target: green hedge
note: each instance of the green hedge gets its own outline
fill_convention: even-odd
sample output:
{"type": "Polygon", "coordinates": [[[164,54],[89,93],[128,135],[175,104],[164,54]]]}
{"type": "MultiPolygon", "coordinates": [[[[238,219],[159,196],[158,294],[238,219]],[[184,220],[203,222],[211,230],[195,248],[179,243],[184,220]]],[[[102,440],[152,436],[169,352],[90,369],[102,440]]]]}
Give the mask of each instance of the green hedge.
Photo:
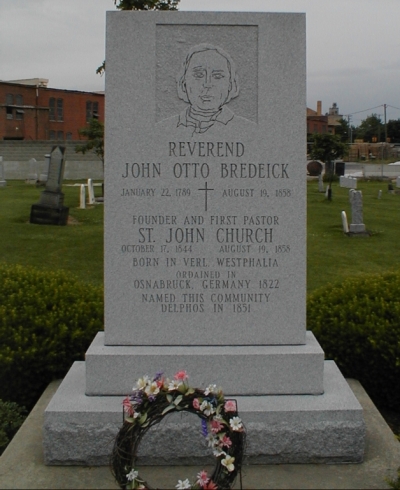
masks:
{"type": "Polygon", "coordinates": [[[0,399],[0,455],[2,454],[6,447],[9,442],[21,426],[25,419],[25,409],[17,404],[13,402],[4,402],[0,399]]]}
{"type": "Polygon", "coordinates": [[[17,265],[0,265],[0,399],[16,402],[30,409],[51,380],[63,377],[75,360],[84,360],[84,354],[97,332],[103,329],[103,293],[102,288],[81,282],[62,271],[45,271],[17,265]]]}
{"type": "Polygon", "coordinates": [[[376,404],[400,410],[400,273],[387,273],[385,274],[364,275],[346,280],[342,284],[326,286],[309,295],[307,303],[307,329],[312,330],[325,352],[325,357],[336,361],[344,376],[358,379],[376,404]]]}

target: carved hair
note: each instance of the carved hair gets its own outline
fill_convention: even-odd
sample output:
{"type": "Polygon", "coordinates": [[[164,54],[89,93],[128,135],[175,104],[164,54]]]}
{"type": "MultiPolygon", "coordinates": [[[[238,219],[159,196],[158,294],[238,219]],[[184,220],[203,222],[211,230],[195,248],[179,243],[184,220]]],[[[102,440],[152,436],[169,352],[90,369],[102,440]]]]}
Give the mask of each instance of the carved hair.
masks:
{"type": "Polygon", "coordinates": [[[228,67],[230,76],[230,80],[228,96],[224,103],[228,102],[239,95],[239,87],[238,76],[236,72],[235,64],[229,54],[221,48],[210,44],[203,43],[191,47],[188,52],[179,72],[177,76],[177,85],[178,97],[186,102],[189,102],[186,87],[186,75],[189,65],[191,59],[194,54],[206,51],[215,51],[227,60],[228,67]]]}

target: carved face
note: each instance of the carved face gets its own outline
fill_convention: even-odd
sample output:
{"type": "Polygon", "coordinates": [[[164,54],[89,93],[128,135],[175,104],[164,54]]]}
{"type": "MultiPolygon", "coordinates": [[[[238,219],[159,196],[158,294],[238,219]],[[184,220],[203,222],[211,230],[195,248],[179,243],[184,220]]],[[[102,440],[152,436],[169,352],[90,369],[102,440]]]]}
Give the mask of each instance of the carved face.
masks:
{"type": "Polygon", "coordinates": [[[190,103],[195,110],[216,112],[226,101],[228,97],[230,88],[230,73],[227,60],[215,50],[208,50],[196,53],[191,58],[186,73],[185,82],[186,92],[190,103]]]}

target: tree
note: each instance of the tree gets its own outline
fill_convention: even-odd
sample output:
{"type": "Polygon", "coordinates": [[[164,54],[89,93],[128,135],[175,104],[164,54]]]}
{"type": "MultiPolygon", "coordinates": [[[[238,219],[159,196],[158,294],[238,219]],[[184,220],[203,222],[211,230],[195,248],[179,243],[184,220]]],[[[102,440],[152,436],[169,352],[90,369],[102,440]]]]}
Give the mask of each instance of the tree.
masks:
{"type": "Polygon", "coordinates": [[[385,140],[385,130],[384,125],[381,120],[380,116],[376,114],[372,114],[362,121],[360,125],[356,129],[356,138],[362,139],[366,142],[372,143],[373,142],[380,142],[385,140]]]}
{"type": "Polygon", "coordinates": [[[333,162],[347,154],[348,150],[348,146],[342,142],[339,135],[325,134],[314,134],[314,141],[310,153],[311,158],[325,162],[326,166],[326,174],[329,179],[328,198],[330,201],[332,196],[331,185],[333,176],[334,168],[333,162]]]}
{"type": "Polygon", "coordinates": [[[79,134],[87,138],[87,140],[84,144],[75,146],[75,151],[84,154],[89,151],[93,151],[96,155],[102,162],[104,168],[104,124],[97,119],[91,119],[86,127],[78,130],[79,134]]]}
{"type": "Polygon", "coordinates": [[[314,134],[314,139],[313,144],[311,148],[310,154],[311,158],[325,162],[330,169],[333,160],[339,159],[346,155],[348,151],[347,145],[341,141],[341,137],[338,135],[326,134],[314,134]]]}
{"type": "Polygon", "coordinates": [[[396,120],[389,120],[387,124],[387,135],[390,140],[391,143],[400,143],[400,119],[396,120]]]}
{"type": "MultiPolygon", "coordinates": [[[[114,5],[115,3],[117,9],[122,10],[136,10],[153,11],[157,10],[161,11],[165,11],[169,10],[174,11],[178,10],[178,5],[181,0],[114,0],[114,5]]],[[[105,61],[103,61],[102,65],[97,68],[96,73],[102,75],[105,70],[105,61]]]]}
{"type": "Polygon", "coordinates": [[[344,143],[348,143],[350,139],[350,131],[351,129],[346,119],[341,118],[338,122],[340,124],[335,126],[335,135],[339,136],[341,141],[344,143]]]}

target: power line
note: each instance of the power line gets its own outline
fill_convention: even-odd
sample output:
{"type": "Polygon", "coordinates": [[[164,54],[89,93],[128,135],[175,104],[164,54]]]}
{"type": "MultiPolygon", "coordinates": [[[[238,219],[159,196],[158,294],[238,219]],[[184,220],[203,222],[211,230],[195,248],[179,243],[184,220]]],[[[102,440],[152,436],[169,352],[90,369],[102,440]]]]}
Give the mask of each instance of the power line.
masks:
{"type": "Polygon", "coordinates": [[[351,115],[349,116],[357,114],[364,112],[370,111],[381,107],[384,107],[384,104],[382,104],[371,108],[359,111],[347,114],[346,116],[351,115]]]}

